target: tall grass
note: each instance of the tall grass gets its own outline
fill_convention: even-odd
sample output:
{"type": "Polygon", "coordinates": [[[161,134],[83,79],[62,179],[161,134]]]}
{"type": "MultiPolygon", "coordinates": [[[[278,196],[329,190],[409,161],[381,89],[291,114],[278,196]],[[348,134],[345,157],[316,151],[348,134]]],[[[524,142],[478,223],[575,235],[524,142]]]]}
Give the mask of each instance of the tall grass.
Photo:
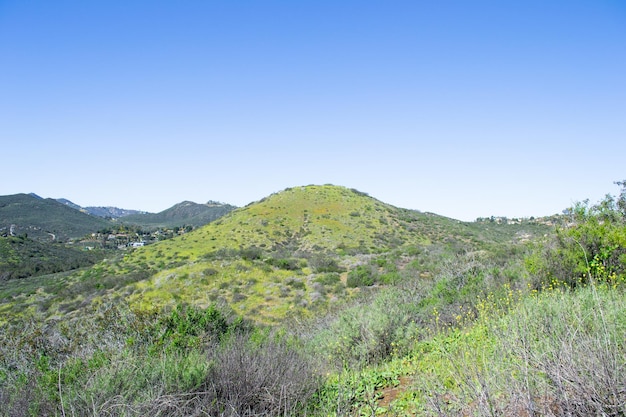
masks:
{"type": "Polygon", "coordinates": [[[483,318],[458,339],[447,339],[441,357],[448,370],[448,377],[442,381],[421,376],[421,382],[428,387],[424,400],[430,415],[466,415],[489,416],[513,415],[534,416],[626,416],[626,302],[623,291],[606,287],[598,288],[589,286],[575,291],[557,289],[523,298],[508,314],[483,318]]]}

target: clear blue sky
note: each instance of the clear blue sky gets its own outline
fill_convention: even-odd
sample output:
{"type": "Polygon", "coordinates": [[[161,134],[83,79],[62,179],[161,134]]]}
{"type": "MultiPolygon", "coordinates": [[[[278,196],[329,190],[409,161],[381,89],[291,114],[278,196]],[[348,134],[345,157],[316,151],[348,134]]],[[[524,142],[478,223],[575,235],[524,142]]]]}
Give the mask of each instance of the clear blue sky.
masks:
{"type": "Polygon", "coordinates": [[[1,164],[0,195],[32,191],[44,197],[67,198],[81,205],[108,205],[157,212],[184,200],[203,202],[217,200],[241,206],[291,186],[329,183],[355,188],[393,205],[469,220],[482,216],[537,216],[558,213],[576,201],[588,198],[594,201],[619,190],[612,182],[626,179],[626,2],[620,0],[420,1],[117,1],[34,1],[0,0],[0,124],[1,164]]]}

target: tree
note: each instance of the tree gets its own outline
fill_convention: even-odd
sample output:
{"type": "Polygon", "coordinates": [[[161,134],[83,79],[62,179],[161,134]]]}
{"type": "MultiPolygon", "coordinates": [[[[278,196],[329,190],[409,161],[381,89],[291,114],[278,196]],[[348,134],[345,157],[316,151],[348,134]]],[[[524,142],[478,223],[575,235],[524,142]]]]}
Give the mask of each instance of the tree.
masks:
{"type": "Polygon", "coordinates": [[[617,201],[617,208],[620,212],[624,219],[626,219],[626,180],[622,180],[624,181],[619,181],[615,182],[615,184],[621,187],[621,191],[617,201]]]}
{"type": "Polygon", "coordinates": [[[594,205],[590,205],[588,200],[576,204],[568,210],[569,221],[557,228],[555,238],[543,245],[540,252],[529,259],[530,270],[538,276],[537,287],[545,286],[555,280],[565,283],[571,287],[592,282],[605,282],[613,284],[626,281],[626,180],[615,183],[622,187],[619,198],[607,194],[603,200],[594,205]]]}

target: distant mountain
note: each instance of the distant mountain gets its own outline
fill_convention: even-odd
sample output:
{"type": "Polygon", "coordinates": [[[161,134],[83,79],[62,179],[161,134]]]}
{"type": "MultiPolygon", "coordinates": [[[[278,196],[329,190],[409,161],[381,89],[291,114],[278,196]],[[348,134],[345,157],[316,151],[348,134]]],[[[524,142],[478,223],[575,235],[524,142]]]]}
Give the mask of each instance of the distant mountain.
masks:
{"type": "Polygon", "coordinates": [[[122,217],[130,215],[139,214],[148,214],[148,212],[138,210],[134,210],[124,209],[116,207],[110,206],[93,206],[83,207],[74,203],[66,198],[60,198],[56,200],[65,205],[97,217],[116,219],[122,217]]]}
{"type": "MultiPolygon", "coordinates": [[[[55,200],[69,207],[76,209],[76,210],[83,211],[83,208],[80,206],[67,199],[63,198],[59,198],[55,200]]],[[[37,196],[36,195],[31,193],[31,195],[37,196]]]]}
{"type": "Polygon", "coordinates": [[[228,213],[238,207],[214,201],[210,201],[205,204],[200,204],[189,201],[184,201],[173,206],[159,213],[151,213],[144,211],[124,209],[110,206],[101,206],[97,207],[93,206],[83,207],[76,204],[65,198],[59,198],[57,201],[67,206],[88,214],[102,218],[119,220],[124,223],[136,225],[149,228],[191,226],[196,227],[202,226],[228,213]]]}
{"type": "Polygon", "coordinates": [[[88,206],[83,208],[90,214],[100,217],[116,219],[127,216],[131,215],[144,214],[148,214],[148,212],[136,210],[123,209],[111,206],[101,207],[88,206]]]}
{"type": "Polygon", "coordinates": [[[30,194],[14,194],[16,195],[0,196],[0,235],[26,236],[43,241],[65,241],[71,238],[81,237],[85,235],[110,226],[110,222],[104,219],[90,215],[75,209],[54,199],[46,199],[30,194]]]}
{"type": "Polygon", "coordinates": [[[237,207],[227,204],[211,201],[204,204],[200,204],[189,201],[183,201],[170,208],[158,213],[147,213],[127,215],[120,219],[125,223],[135,224],[146,227],[174,227],[188,225],[196,227],[205,225],[221,217],[237,208],[237,207]]]}

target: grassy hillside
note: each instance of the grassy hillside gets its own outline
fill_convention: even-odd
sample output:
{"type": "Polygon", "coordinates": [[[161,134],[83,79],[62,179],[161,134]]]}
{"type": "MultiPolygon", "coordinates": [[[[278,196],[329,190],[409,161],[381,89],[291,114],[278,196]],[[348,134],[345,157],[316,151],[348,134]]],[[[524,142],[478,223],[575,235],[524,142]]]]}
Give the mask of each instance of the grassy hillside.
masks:
{"type": "MultiPolygon", "coordinates": [[[[465,223],[433,214],[397,208],[381,202],[356,190],[335,186],[311,186],[290,188],[272,195],[260,201],[236,210],[211,224],[180,239],[175,239],[145,250],[143,255],[149,259],[156,252],[178,253],[194,260],[214,251],[255,247],[267,252],[284,250],[294,253],[324,252],[335,255],[380,253],[404,246],[417,245],[427,245],[433,242],[468,243],[478,247],[504,241],[509,243],[523,230],[523,226],[501,227],[494,225],[483,226],[472,223],[465,223]]],[[[546,226],[525,224],[526,230],[530,235],[537,230],[546,231],[546,226]]]]}
{"type": "MultiPolygon", "coordinates": [[[[235,211],[200,229],[184,236],[137,250],[124,259],[121,268],[137,268],[155,271],[150,280],[140,282],[127,290],[129,303],[143,309],[157,305],[172,304],[180,300],[206,306],[216,302],[228,304],[242,315],[272,321],[322,308],[373,285],[390,283],[400,278],[400,270],[426,248],[440,247],[450,251],[463,249],[477,251],[492,247],[512,244],[520,237],[519,230],[502,225],[488,228],[463,223],[436,215],[401,209],[383,203],[358,191],[338,186],[312,186],[287,189],[235,211]],[[391,257],[392,261],[376,263],[376,258],[391,257]],[[399,258],[405,252],[413,253],[412,257],[399,258]]],[[[421,265],[422,273],[428,275],[428,265],[421,265]]],[[[546,230],[536,224],[529,229],[546,230]]]]}
{"type": "MultiPolygon", "coordinates": [[[[574,410],[578,403],[566,403],[572,395],[586,396],[581,387],[561,387],[544,377],[572,367],[585,380],[584,368],[600,364],[593,355],[587,362],[570,361],[561,368],[550,368],[560,347],[606,355],[617,370],[607,381],[618,386],[626,370],[619,335],[626,320],[620,302],[625,269],[626,235],[622,224],[589,211],[556,230],[542,221],[464,223],[444,217],[392,207],[358,191],[342,187],[313,185],[287,189],[234,211],[205,226],[181,236],[127,252],[122,258],[111,258],[81,271],[0,283],[0,406],[16,415],[67,414],[126,415],[307,415],[311,416],[386,415],[512,415],[531,412],[534,403],[542,416],[554,410],[574,410]],[[567,339],[567,334],[585,335],[579,340],[567,339]],[[587,321],[593,312],[601,313],[598,320],[587,321]],[[590,343],[599,338],[608,342],[601,346],[590,343]],[[590,277],[603,286],[590,287],[590,277]],[[538,334],[550,334],[545,344],[538,334]],[[537,363],[523,365],[531,356],[537,363]]],[[[620,403],[622,390],[611,393],[620,403]]]]}
{"type": "Polygon", "coordinates": [[[63,242],[70,238],[80,237],[111,225],[107,220],[80,212],[53,199],[43,199],[32,195],[22,194],[0,196],[0,231],[4,234],[10,234],[11,225],[15,225],[14,230],[15,235],[27,235],[31,238],[44,241],[52,241],[63,242]]]}
{"type": "Polygon", "coordinates": [[[431,277],[437,267],[433,259],[464,252],[480,253],[506,250],[517,247],[521,238],[545,232],[545,226],[535,224],[517,225],[486,225],[461,222],[436,215],[401,209],[385,204],[363,193],[345,187],[315,185],[288,189],[234,211],[204,227],[179,237],[136,249],[119,260],[111,259],[91,269],[60,278],[64,288],[61,294],[43,287],[36,299],[5,298],[4,311],[37,311],[45,317],[58,315],[72,306],[86,307],[122,299],[134,309],[146,311],[183,302],[205,307],[212,304],[227,305],[237,313],[261,322],[275,323],[287,317],[305,316],[324,310],[354,295],[380,285],[390,285],[403,279],[405,274],[431,277]]]}

